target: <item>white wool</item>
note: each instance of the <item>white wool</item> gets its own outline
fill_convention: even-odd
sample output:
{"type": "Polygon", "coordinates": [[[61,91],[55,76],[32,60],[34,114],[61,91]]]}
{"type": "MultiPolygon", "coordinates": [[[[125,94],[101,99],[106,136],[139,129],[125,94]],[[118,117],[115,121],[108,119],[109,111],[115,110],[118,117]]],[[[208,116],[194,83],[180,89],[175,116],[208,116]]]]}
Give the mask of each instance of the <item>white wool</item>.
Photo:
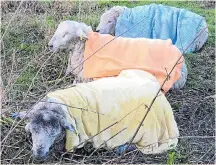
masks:
{"type": "MultiPolygon", "coordinates": [[[[88,38],[88,33],[92,31],[92,28],[84,23],[74,22],[76,21],[74,21],[67,20],[60,23],[53,36],[50,40],[48,44],[49,48],[50,46],[51,51],[55,52],[59,49],[66,49],[70,47],[71,42],[77,38],[81,38],[81,39],[88,38]]],[[[73,51],[69,53],[67,70],[66,71],[66,75],[67,75],[72,72],[75,76],[75,80],[78,82],[87,82],[92,80],[90,79],[84,79],[82,75],[83,66],[82,62],[84,57],[84,50],[85,40],[82,40],[78,39],[76,43],[73,51]]]]}
{"type": "Polygon", "coordinates": [[[48,44],[51,50],[55,52],[56,51],[59,49],[64,48],[68,48],[68,47],[70,43],[73,39],[78,37],[87,38],[88,32],[92,31],[92,30],[91,26],[88,26],[84,23],[80,23],[73,21],[68,20],[61,22],[58,26],[58,27],[55,32],[52,38],[51,39],[48,44]]]}
{"type": "Polygon", "coordinates": [[[83,77],[83,62],[82,64],[84,57],[84,48],[85,44],[84,41],[78,40],[75,45],[73,52],[70,52],[68,62],[68,66],[66,71],[66,75],[67,75],[72,72],[75,76],[75,81],[76,83],[87,82],[92,81],[92,79],[87,79],[83,77]]]}

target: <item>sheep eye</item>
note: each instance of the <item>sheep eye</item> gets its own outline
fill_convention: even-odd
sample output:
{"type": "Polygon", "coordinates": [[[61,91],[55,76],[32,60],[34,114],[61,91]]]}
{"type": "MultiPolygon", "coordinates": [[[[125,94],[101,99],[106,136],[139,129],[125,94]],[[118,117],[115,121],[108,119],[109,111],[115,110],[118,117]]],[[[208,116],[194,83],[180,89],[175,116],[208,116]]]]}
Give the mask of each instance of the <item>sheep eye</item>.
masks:
{"type": "Polygon", "coordinates": [[[108,23],[112,23],[112,21],[108,21],[108,23]]]}

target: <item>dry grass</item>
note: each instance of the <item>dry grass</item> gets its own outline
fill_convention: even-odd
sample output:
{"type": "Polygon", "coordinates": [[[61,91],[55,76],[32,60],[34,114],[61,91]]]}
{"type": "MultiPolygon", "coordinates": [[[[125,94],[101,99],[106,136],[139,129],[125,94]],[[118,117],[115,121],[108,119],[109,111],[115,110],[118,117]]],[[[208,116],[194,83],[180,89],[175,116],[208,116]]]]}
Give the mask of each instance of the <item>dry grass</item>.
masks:
{"type": "MultiPolygon", "coordinates": [[[[22,6],[19,2],[2,2],[1,32],[5,35],[1,43],[1,53],[2,77],[4,93],[1,120],[1,163],[14,163],[18,164],[29,163],[42,163],[33,159],[30,152],[31,146],[31,142],[25,133],[24,128],[25,123],[12,120],[7,114],[14,111],[26,110],[49,91],[53,89],[64,87],[71,84],[73,80],[73,76],[63,77],[67,64],[67,56],[68,52],[60,52],[56,54],[52,54],[48,52],[46,46],[58,23],[62,20],[69,19],[73,19],[77,21],[83,21],[95,28],[99,22],[99,18],[105,6],[112,6],[117,4],[109,2],[99,4],[95,2],[57,2],[35,2],[23,2],[22,6]],[[13,18],[9,27],[7,28],[10,19],[13,18]],[[16,15],[13,14],[17,11],[16,15]]],[[[214,148],[215,140],[214,125],[215,127],[214,112],[214,97],[212,97],[215,93],[215,72],[214,68],[215,62],[215,49],[212,45],[215,39],[213,35],[211,35],[209,41],[199,53],[185,56],[189,67],[189,77],[186,86],[183,90],[169,92],[167,96],[173,108],[175,116],[180,132],[180,141],[176,149],[163,154],[153,155],[143,155],[138,151],[129,154],[121,160],[121,163],[165,163],[169,162],[182,163],[213,163],[215,160],[215,152],[214,148]],[[177,157],[172,157],[173,152],[177,157]]],[[[112,163],[116,162],[117,155],[112,151],[108,151],[101,149],[97,150],[90,158],[86,158],[93,150],[89,143],[83,148],[78,150],[74,153],[65,155],[61,158],[61,153],[54,151],[44,163],[79,163],[84,161],[84,163],[101,163],[108,162],[112,163]]],[[[211,27],[216,25],[208,16],[208,12],[212,14],[212,3],[201,3],[197,5],[194,3],[197,13],[203,13],[211,27]]],[[[191,2],[183,4],[185,8],[190,7],[191,2]]],[[[131,6],[138,5],[138,2],[127,3],[131,6]]],[[[175,6],[183,5],[179,3],[175,6]]],[[[211,34],[215,33],[211,30],[211,34]]]]}

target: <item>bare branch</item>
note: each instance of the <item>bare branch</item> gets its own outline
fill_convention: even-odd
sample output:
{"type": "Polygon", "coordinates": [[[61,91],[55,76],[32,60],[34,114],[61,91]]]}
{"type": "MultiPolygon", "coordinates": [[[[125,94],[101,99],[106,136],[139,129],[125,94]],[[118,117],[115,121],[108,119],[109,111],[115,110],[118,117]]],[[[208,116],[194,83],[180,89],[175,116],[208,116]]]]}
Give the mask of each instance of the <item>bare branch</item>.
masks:
{"type": "MultiPolygon", "coordinates": [[[[129,143],[126,148],[124,152],[122,153],[121,157],[123,157],[126,152],[127,152],[128,148],[132,143],[139,130],[143,123],[146,117],[150,111],[152,106],[161,90],[163,87],[167,79],[167,77],[163,82],[160,88],[157,92],[156,95],[151,102],[147,110],[147,111],[138,127],[129,143]]],[[[203,32],[207,27],[203,29],[202,29],[195,38],[187,47],[183,52],[185,52],[192,44],[196,39],[197,38],[203,33],[200,32],[203,32]]],[[[178,59],[172,68],[168,75],[169,76],[170,76],[175,67],[179,64],[178,63],[183,56],[183,53],[178,59]]]]}

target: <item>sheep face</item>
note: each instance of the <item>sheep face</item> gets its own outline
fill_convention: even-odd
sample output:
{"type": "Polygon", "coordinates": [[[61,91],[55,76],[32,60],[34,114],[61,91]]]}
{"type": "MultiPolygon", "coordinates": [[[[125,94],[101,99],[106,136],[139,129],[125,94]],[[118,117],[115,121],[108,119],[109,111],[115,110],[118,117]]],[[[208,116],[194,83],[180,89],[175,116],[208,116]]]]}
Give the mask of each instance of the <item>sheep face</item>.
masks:
{"type": "Polygon", "coordinates": [[[26,111],[20,112],[16,115],[17,118],[21,118],[29,120],[28,121],[27,125],[25,127],[26,132],[31,134],[32,141],[33,145],[32,148],[33,156],[39,159],[46,159],[49,153],[51,147],[60,142],[65,136],[65,130],[69,130],[74,132],[75,130],[72,124],[69,124],[66,119],[65,116],[63,109],[59,105],[55,103],[43,102],[39,102],[33,107],[31,111],[27,112],[26,111]]]}
{"type": "Polygon", "coordinates": [[[104,34],[109,34],[114,35],[115,33],[115,26],[118,18],[123,11],[124,11],[125,7],[123,6],[116,6],[110,9],[111,10],[106,10],[105,13],[103,13],[100,19],[100,22],[96,30],[97,31],[99,31],[99,33],[104,34]]]}
{"type": "Polygon", "coordinates": [[[41,159],[45,159],[47,157],[51,146],[54,144],[55,140],[59,139],[63,131],[63,127],[61,125],[57,116],[53,115],[50,113],[42,112],[44,113],[39,113],[34,116],[30,119],[30,121],[26,126],[25,128],[27,132],[31,133],[31,136],[33,145],[32,150],[34,157],[41,159]]]}
{"type": "Polygon", "coordinates": [[[51,51],[55,52],[59,49],[63,49],[68,48],[68,47],[73,39],[80,37],[81,38],[87,38],[89,30],[90,31],[92,31],[91,27],[86,25],[87,24],[82,23],[74,22],[76,21],[71,21],[67,20],[60,23],[53,36],[50,40],[48,44],[49,47],[51,51]]]}

